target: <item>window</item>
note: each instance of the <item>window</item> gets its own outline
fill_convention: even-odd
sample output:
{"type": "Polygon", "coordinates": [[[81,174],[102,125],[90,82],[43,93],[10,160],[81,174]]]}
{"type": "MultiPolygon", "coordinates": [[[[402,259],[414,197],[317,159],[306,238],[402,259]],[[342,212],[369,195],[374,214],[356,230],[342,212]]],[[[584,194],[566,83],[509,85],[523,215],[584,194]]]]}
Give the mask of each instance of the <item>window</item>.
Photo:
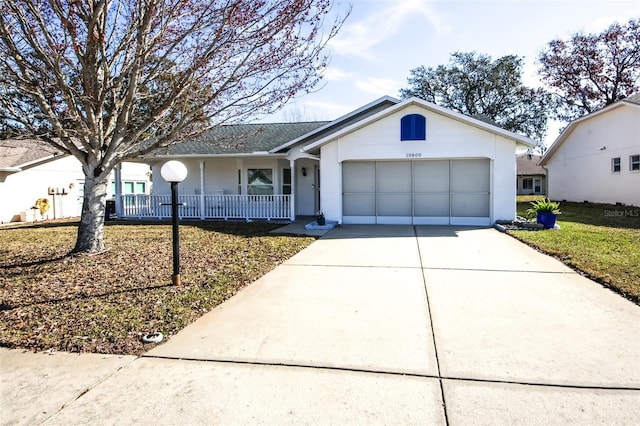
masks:
{"type": "Polygon", "coordinates": [[[524,178],[522,181],[522,189],[529,190],[533,189],[533,179],[529,178],[524,178]]]}
{"type": "Polygon", "coordinates": [[[410,114],[401,118],[401,141],[410,140],[426,140],[426,118],[419,114],[410,114]]]}
{"type": "Polygon", "coordinates": [[[286,195],[290,195],[292,193],[291,174],[291,169],[289,168],[285,168],[284,170],[283,168],[282,181],[282,194],[286,195]]]}
{"type": "Polygon", "coordinates": [[[631,155],[629,158],[629,163],[630,171],[640,171],[640,155],[631,155]]]}
{"type": "Polygon", "coordinates": [[[238,170],[237,177],[237,194],[240,195],[242,194],[242,182],[241,177],[242,171],[240,170],[238,170]]]}
{"type": "Polygon", "coordinates": [[[620,157],[615,157],[617,158],[612,158],[612,173],[619,173],[621,170],[621,161],[620,157]]]}
{"type": "Polygon", "coordinates": [[[248,195],[273,195],[273,169],[247,169],[247,191],[248,195]]]}
{"type": "MultiPolygon", "coordinates": [[[[146,182],[142,182],[124,181],[122,184],[122,194],[126,195],[135,194],[146,194],[146,182]]],[[[116,195],[116,182],[112,180],[111,185],[111,190],[112,194],[116,195]]]]}

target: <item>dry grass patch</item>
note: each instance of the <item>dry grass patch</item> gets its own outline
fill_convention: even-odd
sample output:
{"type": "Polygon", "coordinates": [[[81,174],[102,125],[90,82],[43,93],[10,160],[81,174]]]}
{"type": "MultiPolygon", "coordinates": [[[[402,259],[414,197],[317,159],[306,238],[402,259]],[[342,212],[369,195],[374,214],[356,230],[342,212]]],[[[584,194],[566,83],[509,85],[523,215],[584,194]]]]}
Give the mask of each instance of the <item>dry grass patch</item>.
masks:
{"type": "Polygon", "coordinates": [[[150,348],[140,342],[140,337],[148,332],[159,331],[166,335],[172,335],[314,241],[311,237],[281,236],[268,233],[280,225],[263,223],[184,222],[181,226],[181,271],[183,286],[171,286],[172,263],[171,226],[167,224],[110,223],[105,229],[105,241],[109,251],[99,255],[68,255],[75,242],[77,226],[74,222],[0,230],[0,345],[41,350],[51,349],[82,352],[138,354],[150,348]]]}

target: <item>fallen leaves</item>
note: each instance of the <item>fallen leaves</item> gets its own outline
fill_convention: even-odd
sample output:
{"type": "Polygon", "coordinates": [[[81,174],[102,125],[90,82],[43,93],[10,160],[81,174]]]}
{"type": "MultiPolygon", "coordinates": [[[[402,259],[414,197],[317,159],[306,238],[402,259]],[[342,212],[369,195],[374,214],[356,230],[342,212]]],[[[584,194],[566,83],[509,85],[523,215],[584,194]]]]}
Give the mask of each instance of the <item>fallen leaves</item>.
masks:
{"type": "Polygon", "coordinates": [[[172,261],[171,226],[165,223],[145,224],[123,222],[106,226],[105,243],[111,249],[97,256],[67,254],[73,249],[77,227],[71,223],[0,230],[0,245],[2,252],[0,263],[0,345],[41,350],[51,349],[68,351],[125,354],[139,354],[151,347],[140,342],[142,334],[158,331],[169,337],[311,243],[314,238],[272,235],[268,232],[279,225],[264,223],[184,222],[181,226],[181,271],[183,286],[171,286],[172,261]]]}

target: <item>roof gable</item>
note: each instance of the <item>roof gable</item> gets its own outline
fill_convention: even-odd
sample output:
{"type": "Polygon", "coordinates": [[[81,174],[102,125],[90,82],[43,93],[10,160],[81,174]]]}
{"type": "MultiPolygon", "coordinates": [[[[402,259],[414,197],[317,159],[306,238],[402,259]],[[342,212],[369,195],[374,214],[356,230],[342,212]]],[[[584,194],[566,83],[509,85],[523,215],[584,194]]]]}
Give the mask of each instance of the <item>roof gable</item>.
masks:
{"type": "Polygon", "coordinates": [[[415,105],[448,118],[455,120],[476,128],[492,133],[514,141],[518,144],[527,148],[534,147],[537,143],[530,138],[516,134],[481,120],[476,119],[431,103],[415,97],[412,97],[354,123],[334,133],[312,143],[302,148],[303,151],[308,152],[316,150],[325,144],[335,139],[358,130],[374,122],[385,118],[397,112],[410,106],[415,105]]]}
{"type": "Polygon", "coordinates": [[[584,122],[595,118],[607,113],[615,111],[621,108],[640,108],[640,93],[639,93],[618,101],[592,113],[580,117],[569,124],[556,139],[545,153],[539,163],[542,166],[546,165],[548,161],[552,158],[555,153],[569,137],[574,131],[574,130],[584,122]]]}

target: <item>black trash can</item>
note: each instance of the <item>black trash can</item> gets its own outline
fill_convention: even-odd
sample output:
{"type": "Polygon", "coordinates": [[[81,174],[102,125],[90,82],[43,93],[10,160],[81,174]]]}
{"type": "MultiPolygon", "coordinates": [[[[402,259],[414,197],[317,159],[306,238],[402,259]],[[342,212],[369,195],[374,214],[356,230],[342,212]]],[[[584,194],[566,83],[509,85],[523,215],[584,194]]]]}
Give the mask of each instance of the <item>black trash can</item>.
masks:
{"type": "Polygon", "coordinates": [[[115,218],[116,214],[115,204],[115,200],[107,200],[106,203],[105,216],[105,220],[111,220],[112,217],[115,218]]]}

